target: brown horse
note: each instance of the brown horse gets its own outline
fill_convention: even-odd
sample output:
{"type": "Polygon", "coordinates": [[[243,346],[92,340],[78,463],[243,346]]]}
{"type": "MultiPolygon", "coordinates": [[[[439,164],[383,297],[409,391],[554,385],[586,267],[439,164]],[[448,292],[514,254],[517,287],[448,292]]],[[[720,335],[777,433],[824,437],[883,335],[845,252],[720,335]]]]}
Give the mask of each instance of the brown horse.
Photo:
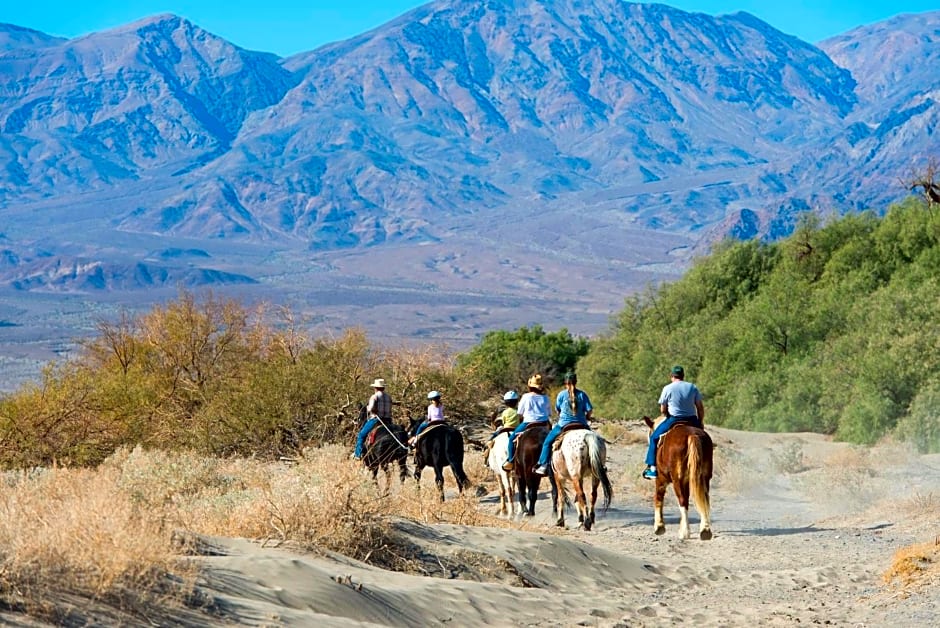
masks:
{"type": "Polygon", "coordinates": [[[569,483],[574,487],[576,504],[579,514],[579,526],[590,532],[595,521],[595,506],[597,499],[599,485],[603,487],[604,495],[604,509],[609,508],[612,496],[612,489],[606,468],[606,445],[604,439],[596,433],[587,428],[564,430],[559,437],[560,443],[552,454],[552,464],[555,487],[553,491],[553,500],[557,516],[556,523],[557,527],[564,527],[564,508],[568,501],[564,484],[569,483]],[[588,504],[585,492],[585,480],[591,480],[591,498],[588,504]],[[565,498],[559,501],[559,496],[565,498]]]}
{"type": "MultiPolygon", "coordinates": [[[[663,517],[663,503],[667,487],[672,482],[680,507],[680,524],[678,536],[682,539],[689,539],[688,507],[690,494],[701,519],[699,536],[701,540],[711,540],[709,484],[712,474],[713,442],[705,430],[686,424],[678,423],[659,439],[656,455],[657,477],[655,483],[654,514],[654,531],[658,536],[666,532],[663,517]]],[[[656,425],[665,418],[660,416],[655,422],[645,415],[644,420],[651,434],[656,425]]]]}
{"type": "Polygon", "coordinates": [[[542,476],[533,471],[538,462],[542,446],[549,430],[548,422],[535,424],[531,427],[527,427],[519,436],[516,444],[514,456],[514,470],[517,480],[519,501],[524,516],[535,516],[535,505],[542,476]]]}

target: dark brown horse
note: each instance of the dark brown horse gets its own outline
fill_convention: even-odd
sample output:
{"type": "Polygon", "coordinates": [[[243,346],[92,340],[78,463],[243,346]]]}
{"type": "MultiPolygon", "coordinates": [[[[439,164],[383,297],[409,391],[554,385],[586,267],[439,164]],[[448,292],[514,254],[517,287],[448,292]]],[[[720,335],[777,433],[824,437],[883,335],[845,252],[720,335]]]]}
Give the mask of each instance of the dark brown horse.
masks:
{"type": "MultiPolygon", "coordinates": [[[[663,517],[663,503],[667,487],[672,482],[680,507],[680,524],[678,536],[682,539],[689,539],[688,507],[690,495],[700,516],[700,540],[711,540],[709,484],[712,474],[713,442],[705,430],[686,424],[678,423],[659,439],[656,455],[657,477],[655,483],[654,514],[654,531],[658,536],[666,532],[663,517]]],[[[654,427],[665,418],[660,417],[655,421],[644,415],[644,421],[652,432],[654,427]]]]}
{"type": "MultiPolygon", "coordinates": [[[[386,493],[390,490],[392,481],[388,466],[393,462],[398,464],[400,482],[404,482],[408,472],[406,463],[409,451],[407,443],[408,436],[406,430],[401,426],[392,422],[378,424],[372,435],[367,436],[366,449],[362,460],[364,465],[371,471],[374,479],[378,485],[377,475],[380,467],[386,476],[386,493]]],[[[366,421],[366,407],[362,405],[360,411],[358,422],[359,427],[366,421]]]]}
{"type": "Polygon", "coordinates": [[[535,505],[542,476],[533,472],[538,461],[542,446],[549,431],[548,423],[539,423],[527,428],[519,435],[514,452],[514,470],[517,480],[519,500],[524,516],[535,516],[535,505]]]}

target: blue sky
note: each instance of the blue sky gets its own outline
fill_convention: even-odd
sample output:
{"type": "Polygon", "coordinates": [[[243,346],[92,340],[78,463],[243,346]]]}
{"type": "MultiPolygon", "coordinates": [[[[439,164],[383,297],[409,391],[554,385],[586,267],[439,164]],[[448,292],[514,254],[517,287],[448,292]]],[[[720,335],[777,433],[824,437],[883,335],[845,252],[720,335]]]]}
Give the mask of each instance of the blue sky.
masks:
{"type": "MultiPolygon", "coordinates": [[[[273,52],[283,56],[313,49],[323,44],[347,38],[380,25],[425,2],[417,0],[266,0],[262,2],[242,0],[62,0],[1,0],[0,5],[0,21],[31,28],[53,35],[72,37],[106,29],[160,13],[172,13],[183,16],[205,29],[245,48],[273,52]]],[[[665,0],[661,2],[685,10],[715,14],[748,11],[782,31],[813,43],[857,26],[881,20],[900,13],[916,13],[940,8],[940,0],[665,0]]]]}

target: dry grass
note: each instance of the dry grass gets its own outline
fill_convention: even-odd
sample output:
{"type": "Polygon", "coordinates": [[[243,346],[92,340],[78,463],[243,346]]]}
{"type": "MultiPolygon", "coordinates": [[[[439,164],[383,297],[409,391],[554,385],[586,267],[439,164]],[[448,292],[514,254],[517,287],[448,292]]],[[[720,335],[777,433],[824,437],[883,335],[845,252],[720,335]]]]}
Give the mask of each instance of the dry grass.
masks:
{"type": "MultiPolygon", "coordinates": [[[[56,468],[5,474],[0,491],[0,599],[8,605],[38,616],[59,619],[61,610],[51,600],[60,595],[106,599],[120,606],[140,599],[141,594],[163,597],[170,573],[177,576],[176,581],[191,581],[192,569],[177,560],[172,530],[165,524],[165,519],[144,508],[128,495],[115,490],[120,471],[110,466],[97,471],[60,469],[56,468]]],[[[185,598],[186,586],[176,592],[185,598]]]]}
{"type": "Polygon", "coordinates": [[[896,552],[891,567],[883,574],[883,579],[886,584],[895,586],[902,595],[931,586],[935,586],[940,580],[940,535],[933,542],[923,543],[902,548],[896,552]]]}
{"type": "Polygon", "coordinates": [[[642,422],[636,421],[610,421],[599,424],[595,430],[606,440],[619,446],[624,446],[647,443],[649,430],[642,422]]]}
{"type": "Polygon", "coordinates": [[[0,486],[0,603],[54,621],[63,611],[54,601],[72,598],[103,600],[120,605],[122,599],[144,595],[176,597],[166,603],[184,604],[196,571],[179,539],[207,535],[250,538],[269,543],[287,542],[309,551],[334,551],[390,569],[424,572],[409,541],[396,531],[393,522],[402,517],[422,522],[511,527],[524,526],[485,514],[480,507],[478,489],[491,481],[478,456],[468,455],[465,465],[472,487],[459,496],[449,470],[445,470],[447,501],[441,504],[430,469],[425,469],[419,489],[410,477],[401,485],[396,476],[386,496],[382,475],[379,488],[358,464],[348,460],[346,448],[326,447],[307,451],[291,464],[263,462],[255,460],[206,458],[195,454],[121,449],[95,470],[54,468],[6,474],[0,486]],[[167,591],[169,581],[180,583],[167,591]]]}

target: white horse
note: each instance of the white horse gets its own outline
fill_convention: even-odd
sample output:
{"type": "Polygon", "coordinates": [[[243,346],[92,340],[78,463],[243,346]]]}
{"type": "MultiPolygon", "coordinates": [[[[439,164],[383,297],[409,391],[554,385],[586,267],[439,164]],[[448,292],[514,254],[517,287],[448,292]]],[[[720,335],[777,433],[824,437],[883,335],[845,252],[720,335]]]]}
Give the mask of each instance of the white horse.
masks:
{"type": "Polygon", "coordinates": [[[502,432],[495,439],[487,458],[487,465],[496,475],[499,485],[500,504],[496,514],[507,515],[511,518],[515,516],[516,512],[514,499],[516,478],[514,473],[505,471],[502,466],[508,461],[508,447],[510,432],[502,432]]]}
{"type": "Polygon", "coordinates": [[[555,484],[553,499],[557,517],[556,526],[564,527],[564,508],[568,500],[565,488],[565,483],[570,483],[574,488],[577,507],[579,514],[579,526],[590,531],[595,521],[595,507],[599,485],[603,487],[605,511],[609,506],[612,496],[612,487],[606,471],[606,447],[605,440],[595,432],[588,429],[564,431],[559,437],[561,444],[552,452],[552,465],[555,484]],[[587,501],[585,493],[585,479],[590,481],[592,489],[590,502],[587,501]]]}

